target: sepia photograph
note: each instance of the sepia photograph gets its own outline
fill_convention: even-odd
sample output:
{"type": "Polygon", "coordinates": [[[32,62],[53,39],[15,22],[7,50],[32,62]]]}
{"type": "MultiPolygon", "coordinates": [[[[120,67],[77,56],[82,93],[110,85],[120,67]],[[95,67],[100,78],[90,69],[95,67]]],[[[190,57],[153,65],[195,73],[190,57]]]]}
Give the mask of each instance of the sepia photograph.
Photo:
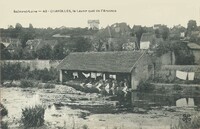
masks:
{"type": "Polygon", "coordinates": [[[98,1],[96,0],[35,0],[31,1],[25,0],[0,0],[0,89],[0,129],[200,129],[200,0],[105,0],[98,1]]]}

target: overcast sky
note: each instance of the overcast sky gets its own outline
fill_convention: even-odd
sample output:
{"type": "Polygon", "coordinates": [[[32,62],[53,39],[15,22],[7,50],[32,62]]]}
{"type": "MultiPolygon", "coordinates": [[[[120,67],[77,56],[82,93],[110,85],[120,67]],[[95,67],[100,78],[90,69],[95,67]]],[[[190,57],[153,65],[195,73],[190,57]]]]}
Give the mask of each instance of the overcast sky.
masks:
{"type": "Polygon", "coordinates": [[[100,19],[100,27],[105,27],[114,23],[118,22],[125,22],[131,26],[135,25],[150,26],[160,23],[161,24],[165,24],[171,27],[174,25],[180,24],[186,27],[187,23],[190,19],[196,20],[198,25],[200,24],[200,0],[0,0],[0,27],[7,28],[9,24],[15,26],[16,22],[22,24],[22,26],[27,27],[31,22],[34,27],[46,28],[47,27],[59,27],[63,26],[70,27],[87,27],[87,20],[92,19],[100,19]],[[110,10],[115,10],[118,12],[111,12],[107,13],[103,12],[99,12],[73,13],[19,13],[15,13],[12,11],[17,10],[56,10],[61,9],[65,10],[69,9],[74,10],[99,10],[103,9],[110,10]]]}

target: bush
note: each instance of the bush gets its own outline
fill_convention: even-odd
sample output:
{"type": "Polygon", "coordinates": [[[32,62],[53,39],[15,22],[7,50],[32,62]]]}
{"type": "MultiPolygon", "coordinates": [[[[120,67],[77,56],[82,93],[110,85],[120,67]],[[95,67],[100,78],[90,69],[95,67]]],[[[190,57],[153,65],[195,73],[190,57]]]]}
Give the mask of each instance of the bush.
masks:
{"type": "Polygon", "coordinates": [[[4,107],[4,105],[0,103],[0,116],[3,117],[7,115],[8,114],[8,110],[4,107]]]}
{"type": "Polygon", "coordinates": [[[0,129],[8,129],[8,123],[3,121],[1,121],[0,124],[0,129]]]}
{"type": "Polygon", "coordinates": [[[177,125],[172,125],[170,129],[199,129],[200,127],[200,115],[196,115],[191,117],[191,121],[189,121],[185,122],[187,121],[183,121],[184,118],[180,119],[177,125]]]}
{"type": "Polygon", "coordinates": [[[20,82],[20,87],[24,88],[31,87],[35,87],[36,85],[32,80],[22,79],[20,82]]]}
{"type": "Polygon", "coordinates": [[[54,84],[46,83],[43,85],[39,85],[38,88],[40,89],[44,88],[45,89],[51,89],[56,87],[54,84]]]}
{"type": "Polygon", "coordinates": [[[23,109],[22,110],[22,115],[21,120],[24,125],[26,128],[29,127],[38,127],[43,125],[44,123],[44,116],[45,110],[42,106],[38,105],[36,106],[23,109]]]}
{"type": "Polygon", "coordinates": [[[176,92],[183,90],[183,88],[179,85],[177,84],[173,86],[173,90],[178,91],[176,92]]]}
{"type": "Polygon", "coordinates": [[[141,92],[151,92],[155,90],[155,86],[151,84],[148,82],[142,82],[137,86],[137,90],[141,92]]]}
{"type": "Polygon", "coordinates": [[[90,128],[86,125],[84,125],[83,124],[82,129],[88,129],[90,128]]]}

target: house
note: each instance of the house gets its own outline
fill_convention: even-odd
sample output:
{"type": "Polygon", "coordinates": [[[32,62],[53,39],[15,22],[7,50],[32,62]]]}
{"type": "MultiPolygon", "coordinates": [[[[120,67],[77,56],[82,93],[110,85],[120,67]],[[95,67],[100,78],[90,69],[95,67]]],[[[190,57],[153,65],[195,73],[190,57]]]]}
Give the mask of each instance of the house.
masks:
{"type": "Polygon", "coordinates": [[[58,40],[45,40],[39,39],[36,39],[32,40],[28,40],[26,43],[27,47],[26,45],[26,49],[30,50],[31,51],[35,51],[41,48],[45,45],[48,45],[53,49],[58,42],[56,41],[58,40]]]}
{"type": "Polygon", "coordinates": [[[130,37],[132,38],[128,39],[128,41],[122,45],[122,50],[129,51],[136,50],[138,48],[137,43],[137,38],[135,37],[130,37]]]}
{"type": "Polygon", "coordinates": [[[155,45],[155,35],[152,33],[143,33],[141,37],[140,44],[140,49],[149,49],[151,47],[155,45]]]}
{"type": "Polygon", "coordinates": [[[113,52],[89,52],[71,53],[67,56],[63,60],[57,67],[57,68],[60,72],[60,77],[59,75],[60,82],[64,82],[64,76],[72,76],[75,72],[77,77],[82,77],[83,74],[89,74],[89,76],[91,76],[96,74],[102,75],[101,79],[105,80],[110,79],[110,75],[115,76],[115,81],[116,79],[118,83],[122,80],[126,79],[128,83],[128,87],[132,89],[132,90],[136,90],[138,85],[141,81],[145,81],[149,78],[153,76],[153,69],[151,61],[146,51],[117,51],[113,52]]]}
{"type": "Polygon", "coordinates": [[[160,24],[154,24],[153,29],[161,29],[159,28],[163,26],[160,24]]]}
{"type": "Polygon", "coordinates": [[[41,42],[43,40],[39,39],[35,39],[33,40],[28,40],[26,43],[27,47],[26,45],[26,49],[30,50],[31,51],[36,51],[37,47],[41,42]]]}
{"type": "Polygon", "coordinates": [[[17,39],[12,39],[11,38],[10,43],[6,48],[9,52],[13,53],[16,49],[17,48],[21,48],[22,46],[21,47],[21,42],[17,39]]]}
{"type": "Polygon", "coordinates": [[[190,49],[194,56],[194,63],[200,65],[200,45],[199,45],[195,43],[187,43],[188,48],[190,49]]]}
{"type": "Polygon", "coordinates": [[[99,29],[99,22],[100,24],[99,20],[88,20],[88,25],[90,29],[97,30],[99,29]]]}

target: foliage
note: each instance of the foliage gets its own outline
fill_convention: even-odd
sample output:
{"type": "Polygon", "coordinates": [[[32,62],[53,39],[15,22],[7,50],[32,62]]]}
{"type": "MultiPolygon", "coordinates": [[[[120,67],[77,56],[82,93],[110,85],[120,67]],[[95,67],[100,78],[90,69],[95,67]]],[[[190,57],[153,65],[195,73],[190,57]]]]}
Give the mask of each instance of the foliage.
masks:
{"type": "Polygon", "coordinates": [[[43,88],[48,89],[55,88],[55,85],[54,84],[46,83],[43,85],[41,85],[37,88],[43,88]]]}
{"type": "Polygon", "coordinates": [[[0,45],[0,57],[1,55],[0,59],[2,60],[9,59],[11,58],[11,55],[7,49],[5,49],[5,46],[1,43],[0,42],[1,47],[0,45]]]}
{"type": "Polygon", "coordinates": [[[0,124],[0,128],[3,129],[8,129],[8,123],[3,121],[1,121],[0,124]]]}
{"type": "Polygon", "coordinates": [[[86,125],[84,125],[83,124],[82,129],[88,129],[90,128],[86,125]]]}
{"type": "Polygon", "coordinates": [[[56,45],[55,46],[53,50],[53,59],[64,59],[64,57],[65,57],[69,54],[69,50],[66,46],[66,45],[63,44],[65,43],[59,43],[56,45]]]}
{"type": "Polygon", "coordinates": [[[0,103],[0,116],[3,117],[7,115],[8,114],[8,110],[6,109],[2,103],[0,103]]]}
{"type": "Polygon", "coordinates": [[[178,84],[173,86],[173,90],[178,91],[180,91],[184,89],[179,85],[178,84]]]}
{"type": "Polygon", "coordinates": [[[141,92],[151,92],[155,90],[155,86],[154,85],[149,83],[150,82],[142,82],[137,86],[137,90],[141,92]]]}
{"type": "Polygon", "coordinates": [[[38,56],[39,59],[52,59],[53,53],[53,51],[50,45],[46,44],[47,45],[43,45],[40,49],[36,50],[36,52],[38,56]]]}
{"type": "Polygon", "coordinates": [[[81,37],[78,37],[72,40],[74,40],[74,48],[76,52],[83,52],[91,50],[92,45],[90,41],[89,40],[89,39],[81,37]]]}
{"type": "Polygon", "coordinates": [[[20,82],[20,87],[24,88],[31,87],[35,87],[37,85],[33,82],[35,81],[24,79],[23,78],[20,82]]]}
{"type": "Polygon", "coordinates": [[[22,67],[20,63],[2,63],[1,68],[1,80],[18,80],[26,77],[26,73],[28,72],[30,68],[28,67],[26,68],[22,67]]]}
{"type": "Polygon", "coordinates": [[[179,41],[171,41],[167,40],[165,41],[160,43],[157,48],[155,52],[157,56],[161,56],[166,53],[171,52],[171,53],[174,52],[175,54],[176,60],[176,64],[179,65],[192,65],[194,62],[194,57],[193,55],[189,50],[186,44],[182,43],[179,41]]]}
{"type": "Polygon", "coordinates": [[[31,127],[38,127],[43,125],[44,123],[44,115],[45,111],[44,107],[40,106],[41,105],[36,105],[36,106],[23,109],[22,110],[22,115],[21,120],[26,128],[31,127]]]}
{"type": "Polygon", "coordinates": [[[200,127],[200,116],[198,113],[197,115],[191,116],[191,120],[186,122],[187,121],[183,121],[183,117],[181,120],[180,118],[178,122],[177,125],[172,125],[170,129],[199,129],[200,127]]]}

